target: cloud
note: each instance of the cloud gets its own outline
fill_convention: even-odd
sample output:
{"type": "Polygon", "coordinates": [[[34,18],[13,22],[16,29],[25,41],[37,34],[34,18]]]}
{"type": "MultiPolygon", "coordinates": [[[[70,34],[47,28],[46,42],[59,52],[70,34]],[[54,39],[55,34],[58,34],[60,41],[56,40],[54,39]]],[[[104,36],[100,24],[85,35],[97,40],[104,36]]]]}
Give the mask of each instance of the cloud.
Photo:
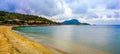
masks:
{"type": "Polygon", "coordinates": [[[99,25],[119,25],[120,23],[120,18],[95,18],[89,19],[83,18],[79,18],[77,19],[81,22],[86,22],[91,24],[92,25],[96,24],[99,25]]]}
{"type": "Polygon", "coordinates": [[[75,14],[81,14],[86,13],[88,9],[88,5],[83,1],[81,1],[75,0],[73,3],[69,4],[70,8],[72,9],[72,13],[75,14]]]}
{"type": "MultiPolygon", "coordinates": [[[[79,19],[79,21],[92,23],[101,22],[103,23],[106,22],[112,23],[108,21],[119,21],[118,19],[120,18],[120,0],[108,0],[110,1],[106,0],[0,0],[0,10],[6,10],[4,11],[14,12],[28,14],[36,15],[40,16],[44,16],[48,18],[49,19],[57,21],[62,21],[70,19],[79,19]],[[103,18],[106,17],[105,19],[103,18]],[[112,19],[114,18],[115,20],[112,19]]],[[[116,22],[112,22],[114,23],[116,22]]]]}
{"type": "Polygon", "coordinates": [[[12,1],[5,0],[1,0],[0,3],[1,1],[0,6],[1,7],[0,10],[4,10],[12,12],[24,13],[29,14],[41,15],[50,16],[56,15],[62,13],[63,13],[64,10],[59,8],[57,5],[58,5],[58,2],[54,0],[27,0],[29,1],[23,0],[10,0],[12,1]]]}
{"type": "Polygon", "coordinates": [[[107,9],[120,9],[120,0],[112,0],[108,1],[107,5],[107,9]]]}
{"type": "Polygon", "coordinates": [[[96,13],[92,12],[88,12],[86,15],[86,18],[98,18],[99,17],[96,13]]]}

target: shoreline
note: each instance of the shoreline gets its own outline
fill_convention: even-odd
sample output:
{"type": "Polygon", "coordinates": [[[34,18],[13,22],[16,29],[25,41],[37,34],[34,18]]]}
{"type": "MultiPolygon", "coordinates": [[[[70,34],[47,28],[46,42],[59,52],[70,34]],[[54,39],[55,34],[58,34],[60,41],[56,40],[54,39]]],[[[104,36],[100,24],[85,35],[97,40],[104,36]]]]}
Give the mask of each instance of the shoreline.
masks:
{"type": "Polygon", "coordinates": [[[34,41],[33,41],[21,36],[21,35],[18,34],[13,31],[12,30],[12,26],[0,26],[0,46],[1,44],[0,49],[0,54],[52,54],[54,53],[49,50],[45,48],[40,44],[34,41]]]}
{"type": "MultiPolygon", "coordinates": [[[[52,51],[53,54],[70,54],[70,53],[63,51],[57,48],[45,44],[43,44],[35,40],[34,38],[31,37],[31,38],[30,37],[27,37],[29,35],[23,34],[18,31],[14,30],[15,27],[14,26],[12,27],[12,31],[14,31],[15,33],[20,34],[23,37],[32,41],[34,41],[40,44],[40,45],[42,45],[44,48],[49,50],[52,51]]],[[[27,26],[27,27],[31,27],[31,26],[27,26]]],[[[19,27],[21,27],[19,26],[19,27]]],[[[24,27],[24,26],[23,26],[24,27]]],[[[26,26],[25,26],[26,27],[26,26]]]]}
{"type": "MultiPolygon", "coordinates": [[[[76,53],[78,54],[78,53],[81,53],[81,54],[88,54],[89,53],[89,54],[112,54],[112,52],[109,51],[105,51],[100,49],[97,49],[97,48],[91,48],[92,47],[84,46],[84,45],[77,45],[72,43],[69,43],[64,41],[56,40],[56,39],[52,39],[52,41],[56,41],[58,44],[60,43],[60,44],[65,44],[64,46],[66,46],[66,47],[69,46],[70,48],[73,48],[73,49],[70,49],[70,50],[73,50],[73,51],[70,52],[66,50],[63,49],[63,50],[61,49],[59,47],[57,48],[57,47],[54,47],[54,45],[51,45],[51,44],[50,45],[44,44],[38,41],[36,41],[36,39],[33,38],[30,38],[31,40],[35,40],[36,42],[37,42],[43,45],[45,48],[50,49],[51,51],[56,52],[56,51],[62,54],[74,54],[74,53],[76,54],[76,53]],[[67,46],[66,44],[68,44],[67,46]],[[73,50],[73,49],[75,49],[73,50]],[[76,50],[77,49],[77,50],[76,50]],[[53,50],[54,50],[54,51],[53,50]],[[75,50],[75,51],[74,50],[75,50]]],[[[29,39],[29,35],[28,34],[24,34],[22,36],[24,36],[27,37],[29,39]],[[27,35],[28,35],[28,36],[27,35]]],[[[55,54],[58,54],[58,53],[55,53],[55,54]]],[[[20,33],[18,33],[19,35],[20,33]]],[[[64,48],[64,47],[63,47],[64,48]]],[[[69,49],[68,49],[69,50],[69,49]]]]}
{"type": "MultiPolygon", "coordinates": [[[[33,40],[33,39],[28,38],[30,37],[25,37],[25,36],[18,33],[12,30],[14,29],[11,29],[15,26],[0,26],[0,54],[71,54],[67,52],[56,48],[52,46],[42,44],[38,42],[33,40]]],[[[101,51],[101,50],[89,48],[85,46],[82,46],[82,45],[77,47],[77,45],[71,44],[69,42],[69,45],[72,45],[70,46],[77,49],[79,47],[79,52],[82,54],[88,53],[93,54],[97,54],[95,53],[102,54],[110,54],[112,53],[101,51]]],[[[56,39],[55,41],[57,41],[56,39]]]]}

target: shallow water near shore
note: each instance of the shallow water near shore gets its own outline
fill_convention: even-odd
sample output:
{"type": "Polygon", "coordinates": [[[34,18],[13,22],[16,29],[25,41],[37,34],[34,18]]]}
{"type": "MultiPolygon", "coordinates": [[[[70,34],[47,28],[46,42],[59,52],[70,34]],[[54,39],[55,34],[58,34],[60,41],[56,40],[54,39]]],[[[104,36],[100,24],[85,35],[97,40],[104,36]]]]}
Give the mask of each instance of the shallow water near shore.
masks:
{"type": "Polygon", "coordinates": [[[66,25],[68,26],[43,26],[27,27],[17,27],[13,29],[15,30],[27,37],[28,37],[35,40],[36,41],[41,43],[42,44],[47,45],[53,48],[56,48],[65,52],[67,52],[71,54],[81,54],[79,53],[83,52],[83,54],[88,52],[89,53],[91,52],[88,50],[103,52],[108,52],[112,54],[120,54],[120,30],[120,26],[72,26],[66,25]]]}

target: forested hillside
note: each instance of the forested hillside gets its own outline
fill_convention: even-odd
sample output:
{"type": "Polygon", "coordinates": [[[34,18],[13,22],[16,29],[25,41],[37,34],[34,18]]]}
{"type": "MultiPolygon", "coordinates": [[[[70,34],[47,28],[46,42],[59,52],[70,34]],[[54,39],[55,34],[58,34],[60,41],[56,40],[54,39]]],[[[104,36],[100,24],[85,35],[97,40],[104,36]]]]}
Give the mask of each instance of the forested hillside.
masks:
{"type": "Polygon", "coordinates": [[[56,22],[54,22],[45,18],[46,17],[41,17],[32,15],[28,15],[24,14],[14,13],[2,11],[0,11],[0,25],[50,25],[59,24],[56,22]]]}

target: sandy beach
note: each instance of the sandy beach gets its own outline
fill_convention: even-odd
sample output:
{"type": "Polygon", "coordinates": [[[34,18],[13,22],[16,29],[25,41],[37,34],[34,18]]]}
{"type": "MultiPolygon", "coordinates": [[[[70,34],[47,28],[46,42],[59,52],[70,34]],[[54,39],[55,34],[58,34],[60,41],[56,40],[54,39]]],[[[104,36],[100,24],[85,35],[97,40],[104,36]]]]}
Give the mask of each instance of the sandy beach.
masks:
{"type": "Polygon", "coordinates": [[[15,32],[12,31],[10,26],[0,26],[0,54],[54,54],[52,52],[46,49],[41,45],[35,42],[25,38],[20,35],[15,33],[15,32]]]}
{"type": "MultiPolygon", "coordinates": [[[[66,45],[66,42],[62,41],[64,42],[60,42],[61,44],[65,44],[63,47],[66,46],[67,48],[67,45],[68,43],[70,47],[71,46],[72,49],[73,47],[75,52],[71,51],[71,53],[67,53],[65,50],[65,52],[53,47],[47,45],[45,46],[44,44],[44,46],[36,42],[31,40],[32,39],[26,38],[25,37],[18,34],[11,30],[12,27],[10,26],[0,26],[0,54],[72,54],[78,52],[82,54],[111,54],[113,53],[103,51],[96,49],[85,47],[87,46],[79,45],[70,44],[68,42],[66,45]]],[[[56,39],[55,41],[57,41],[56,39]]]]}

